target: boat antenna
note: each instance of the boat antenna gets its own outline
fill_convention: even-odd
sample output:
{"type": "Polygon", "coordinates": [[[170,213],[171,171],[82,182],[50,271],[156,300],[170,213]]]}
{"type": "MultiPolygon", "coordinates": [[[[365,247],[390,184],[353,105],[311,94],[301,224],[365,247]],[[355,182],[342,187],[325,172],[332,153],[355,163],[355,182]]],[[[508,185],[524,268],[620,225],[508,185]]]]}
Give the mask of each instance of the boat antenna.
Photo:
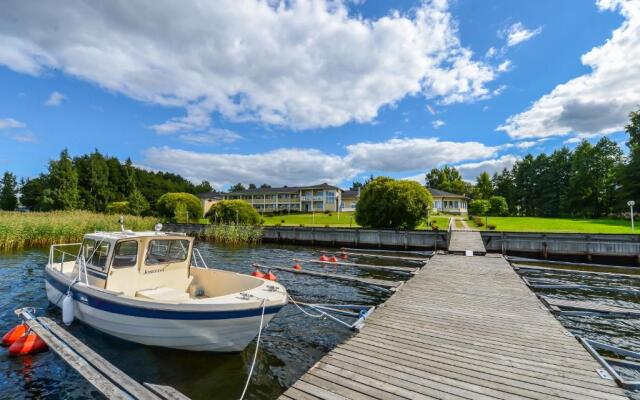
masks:
{"type": "Polygon", "coordinates": [[[124,216],[121,215],[119,219],[120,228],[121,232],[124,232],[125,231],[124,222],[124,216]]]}

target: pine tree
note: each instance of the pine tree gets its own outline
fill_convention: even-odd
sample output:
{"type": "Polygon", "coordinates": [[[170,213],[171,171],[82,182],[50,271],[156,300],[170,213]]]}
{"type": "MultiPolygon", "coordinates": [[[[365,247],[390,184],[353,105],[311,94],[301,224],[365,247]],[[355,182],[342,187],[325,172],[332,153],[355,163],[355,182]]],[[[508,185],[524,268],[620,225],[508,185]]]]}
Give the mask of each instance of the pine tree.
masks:
{"type": "Polygon", "coordinates": [[[488,200],[493,194],[493,187],[490,176],[487,172],[482,172],[477,178],[476,186],[475,191],[476,198],[488,200]]]}
{"type": "Polygon", "coordinates": [[[140,191],[135,187],[129,195],[127,199],[128,203],[129,212],[134,215],[140,215],[149,209],[149,203],[140,191]]]}
{"type": "Polygon", "coordinates": [[[2,179],[0,193],[0,209],[5,210],[12,211],[16,208],[18,204],[17,193],[17,181],[15,175],[10,172],[5,172],[2,179]]]}
{"type": "Polygon", "coordinates": [[[640,110],[629,113],[630,123],[624,127],[629,136],[627,144],[629,151],[628,162],[622,172],[621,177],[623,188],[622,202],[626,209],[626,201],[631,200],[635,200],[638,204],[640,201],[640,110]]]}
{"type": "Polygon", "coordinates": [[[67,210],[76,209],[79,204],[78,179],[78,174],[69,156],[67,148],[61,152],[59,160],[52,160],[49,164],[49,173],[43,202],[50,205],[52,209],[67,210]]]}

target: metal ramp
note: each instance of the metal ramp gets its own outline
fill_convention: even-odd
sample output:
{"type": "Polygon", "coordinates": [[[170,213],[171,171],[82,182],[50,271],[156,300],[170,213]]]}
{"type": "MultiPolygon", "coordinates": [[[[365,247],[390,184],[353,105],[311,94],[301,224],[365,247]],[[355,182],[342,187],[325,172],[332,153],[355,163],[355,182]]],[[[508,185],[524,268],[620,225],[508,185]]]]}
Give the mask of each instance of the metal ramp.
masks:
{"type": "Polygon", "coordinates": [[[486,249],[479,231],[463,231],[451,230],[450,235],[448,251],[450,254],[465,255],[469,251],[473,255],[486,255],[486,249]]]}

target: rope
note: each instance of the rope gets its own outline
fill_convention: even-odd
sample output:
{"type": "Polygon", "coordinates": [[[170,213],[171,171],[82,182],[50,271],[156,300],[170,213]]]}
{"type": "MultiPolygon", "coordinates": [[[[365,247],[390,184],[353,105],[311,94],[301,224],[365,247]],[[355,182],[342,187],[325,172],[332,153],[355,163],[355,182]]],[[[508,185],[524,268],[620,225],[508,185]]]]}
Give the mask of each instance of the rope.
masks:
{"type": "Polygon", "coordinates": [[[324,313],[317,314],[313,314],[309,313],[302,308],[291,296],[287,294],[287,296],[298,309],[304,314],[310,317],[317,318],[323,317],[324,315],[324,313]]]}
{"type": "Polygon", "coordinates": [[[261,300],[263,304],[260,322],[260,326],[257,338],[255,351],[254,354],[253,359],[245,385],[241,395],[239,399],[242,400],[244,397],[248,388],[253,372],[257,358],[259,347],[261,337],[261,333],[263,329],[263,325],[264,315],[266,307],[266,299],[261,300]]]}

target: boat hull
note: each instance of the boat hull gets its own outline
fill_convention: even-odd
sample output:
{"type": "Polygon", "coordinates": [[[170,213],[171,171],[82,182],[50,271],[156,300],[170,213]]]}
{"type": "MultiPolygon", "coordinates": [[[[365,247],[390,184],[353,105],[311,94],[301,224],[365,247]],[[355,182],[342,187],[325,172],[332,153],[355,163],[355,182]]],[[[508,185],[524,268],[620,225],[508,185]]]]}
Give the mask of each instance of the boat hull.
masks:
{"type": "MultiPolygon", "coordinates": [[[[146,345],[193,351],[228,352],[242,351],[257,335],[260,325],[262,307],[238,310],[214,310],[210,305],[209,310],[191,310],[161,309],[131,305],[119,303],[103,293],[92,293],[86,286],[82,291],[75,286],[71,289],[75,305],[74,315],[77,319],[107,334],[129,341],[146,345]]],[[[45,281],[47,296],[50,302],[60,307],[69,282],[65,282],[48,270],[45,281]]],[[[265,310],[264,323],[268,323],[284,304],[268,306],[265,310]]]]}

